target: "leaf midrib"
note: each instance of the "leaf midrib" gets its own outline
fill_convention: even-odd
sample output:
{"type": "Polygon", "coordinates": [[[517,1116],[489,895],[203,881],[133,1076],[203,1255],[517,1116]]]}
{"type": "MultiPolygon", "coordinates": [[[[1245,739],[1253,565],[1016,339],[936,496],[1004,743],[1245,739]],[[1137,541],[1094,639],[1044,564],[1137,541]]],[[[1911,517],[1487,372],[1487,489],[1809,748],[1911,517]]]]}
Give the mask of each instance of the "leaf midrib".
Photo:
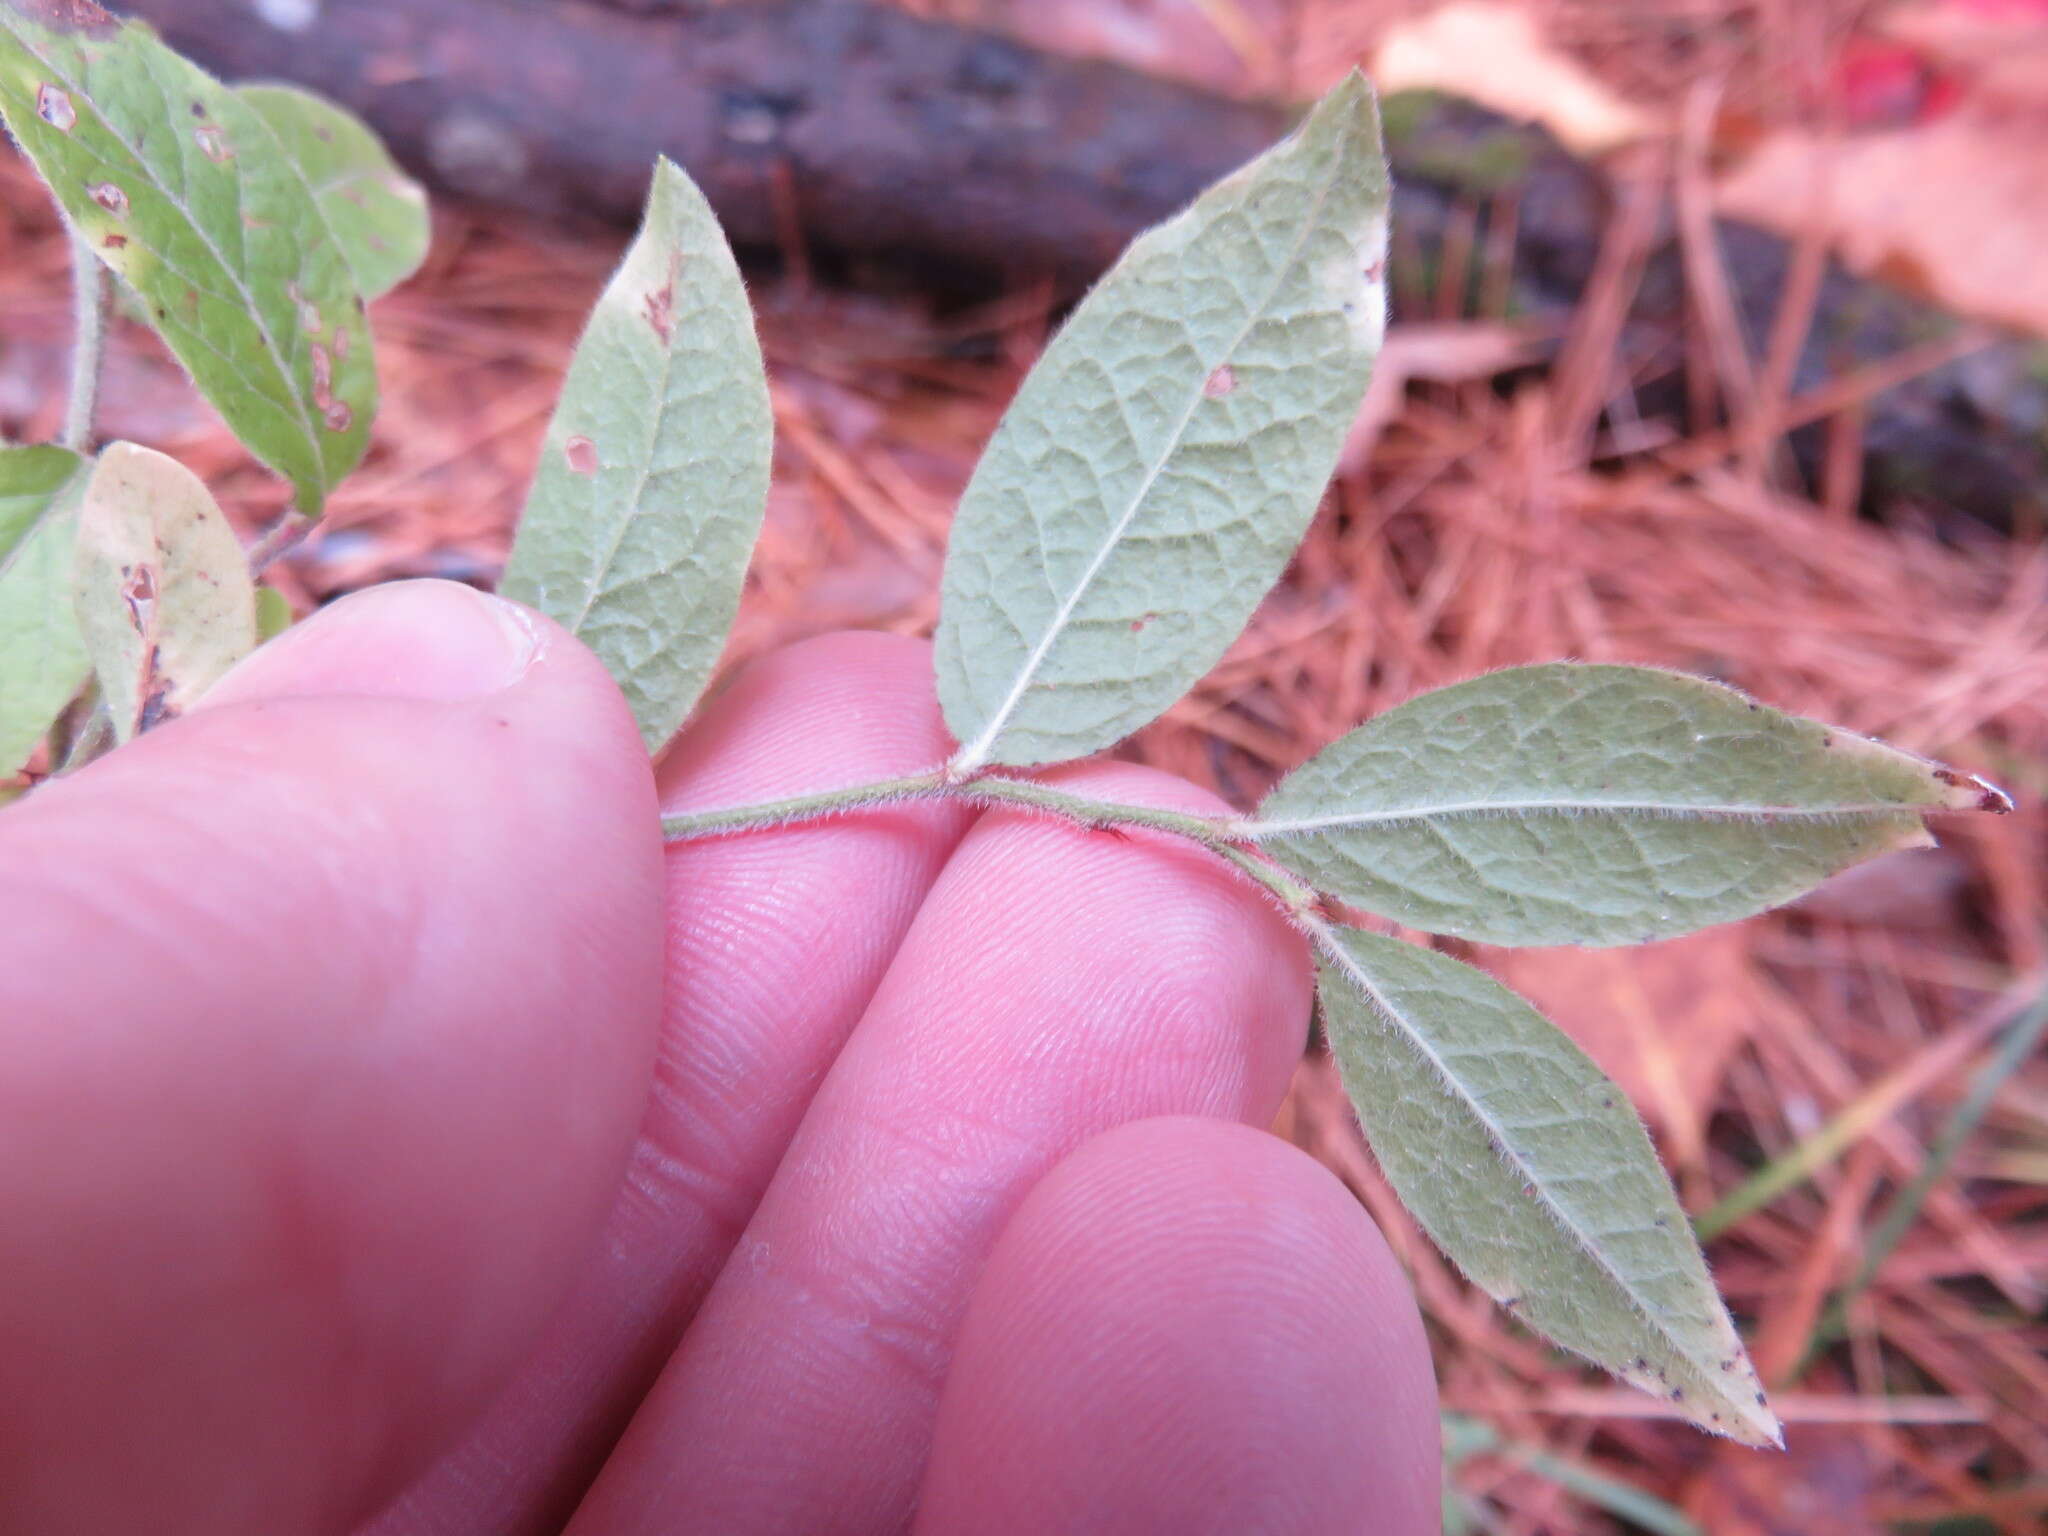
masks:
{"type": "MultiPolygon", "coordinates": [[[[135,166],[163,198],[183,216],[205,250],[229,280],[278,374],[287,384],[286,394],[304,431],[304,441],[324,491],[327,471],[317,434],[295,379],[255,298],[237,270],[229,264],[211,236],[100,106],[96,96],[25,37],[0,14],[0,24],[31,59],[51,72],[58,82],[83,98],[111,139],[127,152],[135,166]]],[[[235,173],[238,200],[242,174],[238,167],[235,173]]],[[[227,355],[212,347],[225,361],[227,355]]]]}
{"type": "Polygon", "coordinates": [[[1763,820],[1767,818],[1818,818],[1915,812],[1919,808],[1902,802],[1860,802],[1826,806],[1799,806],[1764,804],[1705,805],[1696,803],[1576,798],[1454,802],[1374,811],[1336,812],[1322,816],[1271,820],[1253,818],[1242,825],[1244,835],[1257,839],[1449,817],[1562,810],[1614,815],[1637,814],[1676,820],[1763,820]]]}
{"type": "Polygon", "coordinates": [[[1376,1011],[1397,1029],[1479,1123],[1497,1152],[1509,1163],[1570,1241],[1622,1290],[1638,1315],[1710,1389],[1716,1385],[1657,1313],[1553,1197],[1544,1178],[1529,1166],[1484,1107],[1464,1086],[1424,1036],[1391,1001],[1329,929],[1317,923],[1314,933],[1325,956],[1332,960],[1376,1011]]]}
{"type": "Polygon", "coordinates": [[[1348,162],[1341,144],[1333,146],[1331,168],[1303,219],[1269,287],[1214,364],[1195,380],[1186,406],[1161,452],[1048,626],[993,716],[971,745],[962,748],[955,760],[955,772],[981,766],[1015,713],[1052,648],[1071,623],[1075,609],[1135,520],[1202,404],[1209,372],[1227,363],[1267,311],[1285,281],[1294,273],[1303,249],[1348,162]]]}
{"type": "MultiPolygon", "coordinates": [[[[584,597],[569,630],[578,636],[601,595],[606,595],[605,580],[615,564],[632,523],[637,519],[660,441],[662,425],[672,405],[669,392],[679,345],[672,339],[682,334],[684,315],[679,305],[671,323],[671,341],[660,343],[661,362],[654,409],[649,412],[645,451],[636,467],[632,489],[623,502],[621,515],[615,522],[584,597]]],[[[624,324],[633,325],[632,306],[629,298],[624,306],[624,324]]],[[[673,248],[681,253],[683,241],[677,237],[673,248]]]]}

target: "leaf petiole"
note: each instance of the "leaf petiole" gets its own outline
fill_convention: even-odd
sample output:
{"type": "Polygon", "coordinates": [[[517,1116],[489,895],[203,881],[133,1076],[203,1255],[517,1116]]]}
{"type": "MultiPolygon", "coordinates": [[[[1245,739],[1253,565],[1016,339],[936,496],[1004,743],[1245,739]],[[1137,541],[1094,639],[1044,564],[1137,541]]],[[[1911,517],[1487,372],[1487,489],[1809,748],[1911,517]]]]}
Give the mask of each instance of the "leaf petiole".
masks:
{"type": "Polygon", "coordinates": [[[83,232],[75,228],[70,230],[74,323],[74,337],[70,389],[60,442],[65,447],[84,454],[91,451],[106,323],[108,279],[105,269],[83,232]]]}
{"type": "Polygon", "coordinates": [[[1009,806],[1032,810],[1094,829],[1130,827],[1164,832],[1187,839],[1214,852],[1266,889],[1297,920],[1320,906],[1320,894],[1241,843],[1232,817],[1194,814],[1079,795],[1031,780],[988,775],[957,779],[943,766],[917,774],[728,809],[665,816],[661,825],[666,841],[685,841],[787,825],[911,799],[955,799],[982,806],[1009,806]]]}

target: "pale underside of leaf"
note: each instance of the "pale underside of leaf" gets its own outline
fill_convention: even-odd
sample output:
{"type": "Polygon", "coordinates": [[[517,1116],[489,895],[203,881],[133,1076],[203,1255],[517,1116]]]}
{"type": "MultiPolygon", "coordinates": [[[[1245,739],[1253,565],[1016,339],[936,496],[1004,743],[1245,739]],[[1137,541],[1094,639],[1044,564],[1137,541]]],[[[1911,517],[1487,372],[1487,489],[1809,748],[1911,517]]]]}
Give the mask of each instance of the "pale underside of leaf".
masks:
{"type": "Polygon", "coordinates": [[[1626,1098],[1573,1043],[1514,994],[1462,962],[1391,939],[1351,930],[1321,932],[1321,1001],[1333,1051],[1376,1157],[1404,1203],[1472,1282],[1537,1331],[1668,1403],[1705,1428],[1757,1445],[1778,1443],[1778,1426],[1646,1133],[1626,1098]]]}
{"type": "Polygon", "coordinates": [[[183,712],[201,693],[255,646],[257,599],[246,556],[232,529],[200,480],[172,458],[132,444],[116,442],[103,451],[90,476],[80,509],[73,591],[77,618],[118,741],[183,712]]]}
{"type": "Polygon", "coordinates": [[[594,309],[567,376],[501,591],[550,615],[588,643],[619,682],[651,750],[664,746],[703,691],[725,644],[765,509],[772,444],[772,417],[762,359],[740,273],[706,201],[679,167],[658,161],[643,226],[594,309]]]}
{"type": "Polygon", "coordinates": [[[1780,905],[1848,866],[1884,852],[1928,844],[1923,812],[2005,804],[1988,785],[1850,733],[1769,709],[1722,685],[1651,668],[1560,663],[1508,669],[1418,697],[1335,741],[1279,785],[1246,829],[1283,865],[1341,899],[1410,926],[1498,944],[1624,944],[1667,938],[1780,905]]]}
{"type": "Polygon", "coordinates": [[[142,311],[243,444],[292,482],[299,511],[317,515],[330,488],[361,459],[377,396],[370,338],[352,277],[302,177],[260,115],[240,97],[167,49],[143,25],[118,23],[85,1],[0,0],[0,112],[51,188],[71,225],[140,298],[142,311]]]}
{"type": "MultiPolygon", "coordinates": [[[[0,778],[21,771],[68,703],[89,680],[90,666],[71,606],[71,574],[77,499],[84,480],[72,455],[72,473],[46,494],[23,534],[0,557],[0,778]]],[[[16,465],[15,491],[22,495],[26,466],[16,465]]],[[[18,450],[0,456],[0,479],[9,473],[3,460],[18,450]]]]}
{"type": "Polygon", "coordinates": [[[944,576],[935,665],[946,722],[963,744],[954,769],[1060,761],[1102,749],[1160,714],[1219,659],[1283,569],[1313,513],[1364,391],[1383,332],[1387,185],[1372,90],[1356,74],[1325,98],[1296,135],[1206,193],[1181,216],[1141,237],[1070,319],[1027,378],[975,472],[956,514],[944,576]]]}
{"type": "Polygon", "coordinates": [[[261,115],[300,171],[350,269],[360,294],[368,301],[381,296],[416,271],[427,255],[431,232],[425,193],[419,184],[402,173],[373,131],[357,118],[323,98],[290,85],[251,84],[238,87],[240,96],[261,115]]]}

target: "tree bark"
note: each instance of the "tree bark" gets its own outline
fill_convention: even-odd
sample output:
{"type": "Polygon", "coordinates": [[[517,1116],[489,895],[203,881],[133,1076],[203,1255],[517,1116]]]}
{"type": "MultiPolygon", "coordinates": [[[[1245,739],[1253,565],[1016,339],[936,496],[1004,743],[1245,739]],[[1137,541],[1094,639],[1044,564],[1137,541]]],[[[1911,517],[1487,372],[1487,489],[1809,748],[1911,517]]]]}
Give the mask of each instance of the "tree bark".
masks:
{"type": "Polygon", "coordinates": [[[547,217],[587,213],[617,224],[636,217],[655,155],[677,159],[703,187],[736,244],[775,245],[796,232],[820,249],[915,264],[924,282],[957,267],[958,286],[986,287],[992,277],[1048,276],[1069,287],[1092,280],[1130,238],[1284,133],[1289,116],[1104,63],[1051,56],[998,37],[851,0],[791,0],[700,9],[649,0],[593,5],[514,0],[334,0],[317,6],[276,0],[127,0],[124,9],[154,23],[170,44],[225,79],[285,78],[320,91],[371,121],[407,167],[442,188],[547,217]]]}

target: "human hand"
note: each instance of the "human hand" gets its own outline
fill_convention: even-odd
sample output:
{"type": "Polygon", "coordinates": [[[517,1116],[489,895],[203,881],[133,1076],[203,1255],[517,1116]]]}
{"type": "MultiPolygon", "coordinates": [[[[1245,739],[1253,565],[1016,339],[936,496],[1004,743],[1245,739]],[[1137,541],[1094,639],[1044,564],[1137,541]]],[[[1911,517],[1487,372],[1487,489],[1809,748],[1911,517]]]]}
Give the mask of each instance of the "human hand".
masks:
{"type": "MultiPolygon", "coordinates": [[[[1438,1428],[1423,1331],[1392,1256],[1337,1181],[1264,1133],[1300,1048],[1310,972],[1298,940],[1255,890],[1198,849],[935,802],[662,850],[656,807],[703,808],[925,768],[948,750],[921,643],[865,634],[810,641],[747,668],[667,758],[657,787],[626,709],[589,653],[545,621],[451,585],[413,582],[339,603],[246,661],[195,710],[0,817],[0,1531],[277,1533],[694,1532],[1434,1532],[1438,1428]]],[[[1202,808],[1201,792],[1130,765],[1092,764],[1061,776],[1118,797],[1202,808]]]]}

